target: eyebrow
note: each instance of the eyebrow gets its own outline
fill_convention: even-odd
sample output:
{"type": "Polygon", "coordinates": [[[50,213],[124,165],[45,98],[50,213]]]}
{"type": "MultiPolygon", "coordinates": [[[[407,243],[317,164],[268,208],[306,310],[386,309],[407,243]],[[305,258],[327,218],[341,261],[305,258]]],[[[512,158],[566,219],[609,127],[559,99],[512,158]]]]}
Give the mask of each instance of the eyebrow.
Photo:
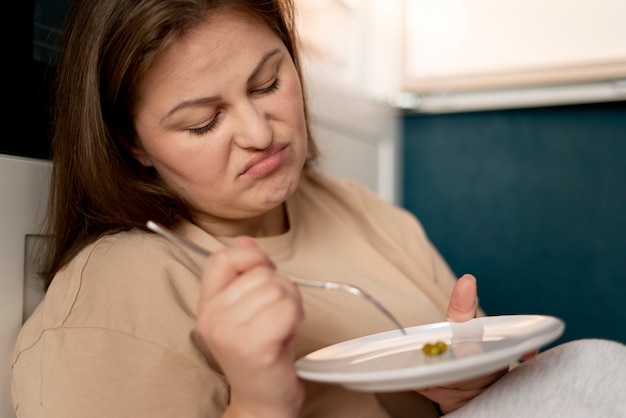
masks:
{"type": "Polygon", "coordinates": [[[257,75],[261,70],[267,61],[271,58],[276,55],[281,51],[277,48],[273,50],[266,53],[261,59],[247,80],[249,84],[257,75]]]}
{"type": "Polygon", "coordinates": [[[171,116],[171,115],[184,108],[189,107],[206,104],[220,100],[222,96],[216,95],[218,96],[213,96],[209,97],[190,100],[184,101],[178,104],[173,108],[164,116],[158,121],[161,123],[171,116]]]}
{"type": "MultiPolygon", "coordinates": [[[[220,94],[215,96],[206,97],[190,100],[184,101],[178,104],[174,107],[164,116],[160,120],[161,123],[173,114],[182,109],[187,107],[208,104],[217,101],[221,99],[220,94]]],[[[256,77],[263,67],[268,60],[273,57],[280,53],[280,49],[278,48],[270,51],[263,55],[263,56],[249,77],[248,76],[247,82],[249,83],[256,77]]]]}

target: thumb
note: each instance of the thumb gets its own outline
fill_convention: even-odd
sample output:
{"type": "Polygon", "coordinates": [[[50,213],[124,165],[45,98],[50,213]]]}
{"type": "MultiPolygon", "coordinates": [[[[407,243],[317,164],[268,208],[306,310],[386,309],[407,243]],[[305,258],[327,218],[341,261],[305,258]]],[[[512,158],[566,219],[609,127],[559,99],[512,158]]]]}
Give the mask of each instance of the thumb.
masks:
{"type": "Polygon", "coordinates": [[[446,314],[446,320],[453,322],[461,322],[469,320],[476,317],[477,313],[477,289],[476,280],[473,275],[466,274],[458,279],[452,291],[446,314]]]}

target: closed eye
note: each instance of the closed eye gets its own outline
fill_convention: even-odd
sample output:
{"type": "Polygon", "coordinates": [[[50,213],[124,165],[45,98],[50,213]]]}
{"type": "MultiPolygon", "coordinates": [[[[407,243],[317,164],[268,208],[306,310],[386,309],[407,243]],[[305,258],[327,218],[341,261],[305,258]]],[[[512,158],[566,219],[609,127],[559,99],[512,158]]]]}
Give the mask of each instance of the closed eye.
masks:
{"type": "Polygon", "coordinates": [[[215,116],[215,117],[210,120],[207,124],[202,126],[198,128],[193,128],[189,129],[189,132],[194,135],[202,135],[213,130],[218,124],[221,119],[222,113],[220,110],[215,116]]]}
{"type": "MultiPolygon", "coordinates": [[[[216,116],[210,121],[205,125],[198,128],[189,129],[189,132],[194,135],[202,135],[211,131],[216,128],[220,121],[222,116],[222,112],[218,112],[216,116]]],[[[278,77],[269,86],[264,88],[251,91],[251,94],[258,95],[265,95],[270,94],[278,90],[280,86],[280,81],[278,77]]]]}
{"type": "Polygon", "coordinates": [[[280,86],[280,81],[277,77],[271,85],[265,88],[254,90],[251,91],[252,94],[264,95],[269,94],[277,90],[280,86]]]}

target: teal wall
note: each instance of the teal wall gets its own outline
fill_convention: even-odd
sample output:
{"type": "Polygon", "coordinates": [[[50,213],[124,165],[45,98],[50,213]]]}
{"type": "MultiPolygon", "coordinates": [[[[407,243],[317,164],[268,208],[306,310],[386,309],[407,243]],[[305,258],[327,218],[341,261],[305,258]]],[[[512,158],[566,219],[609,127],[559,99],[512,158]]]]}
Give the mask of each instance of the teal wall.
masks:
{"type": "Polygon", "coordinates": [[[489,314],[539,313],[558,316],[566,322],[566,332],[557,343],[578,338],[602,337],[626,342],[626,102],[436,115],[411,114],[403,116],[403,204],[421,220],[433,241],[458,275],[471,272],[478,278],[480,304],[489,314]]]}

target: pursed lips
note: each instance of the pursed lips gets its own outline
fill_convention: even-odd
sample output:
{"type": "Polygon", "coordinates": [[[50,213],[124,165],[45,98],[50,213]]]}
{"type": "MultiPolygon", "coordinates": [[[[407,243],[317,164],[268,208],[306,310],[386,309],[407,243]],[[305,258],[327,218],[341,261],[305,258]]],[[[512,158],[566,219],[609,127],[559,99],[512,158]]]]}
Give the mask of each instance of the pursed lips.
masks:
{"type": "Polygon", "coordinates": [[[269,158],[275,154],[285,149],[289,144],[273,144],[264,150],[256,152],[246,163],[243,169],[239,175],[243,175],[251,169],[251,168],[269,158]]]}

